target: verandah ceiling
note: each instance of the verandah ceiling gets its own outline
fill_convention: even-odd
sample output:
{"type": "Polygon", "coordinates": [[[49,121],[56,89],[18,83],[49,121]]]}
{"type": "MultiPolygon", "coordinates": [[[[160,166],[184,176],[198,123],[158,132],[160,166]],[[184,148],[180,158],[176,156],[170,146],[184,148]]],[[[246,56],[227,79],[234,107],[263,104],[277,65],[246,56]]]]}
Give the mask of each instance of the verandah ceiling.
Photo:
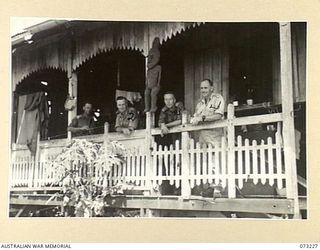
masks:
{"type": "MultiPolygon", "coordinates": [[[[100,53],[116,49],[125,49],[138,50],[146,57],[149,49],[152,45],[152,42],[155,37],[159,37],[161,43],[184,31],[189,28],[202,24],[193,22],[110,22],[102,28],[94,29],[88,32],[85,32],[78,28],[79,33],[74,32],[74,45],[72,61],[69,60],[70,65],[74,71],[85,62],[100,53]]],[[[64,35],[59,38],[51,41],[50,37],[46,37],[37,43],[30,45],[31,49],[19,49],[12,55],[12,78],[13,88],[29,75],[34,72],[44,69],[52,68],[53,69],[59,69],[64,71],[68,71],[68,61],[70,55],[71,47],[70,39],[68,35],[64,35]],[[45,46],[40,44],[45,42],[45,46]]]]}

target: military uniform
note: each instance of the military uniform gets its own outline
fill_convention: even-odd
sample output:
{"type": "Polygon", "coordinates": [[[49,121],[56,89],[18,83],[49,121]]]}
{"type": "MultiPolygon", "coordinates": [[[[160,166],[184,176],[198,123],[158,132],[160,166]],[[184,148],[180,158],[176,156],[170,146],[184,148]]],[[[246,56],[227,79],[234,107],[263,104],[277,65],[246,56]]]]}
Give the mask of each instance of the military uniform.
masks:
{"type": "MultiPolygon", "coordinates": [[[[159,127],[163,124],[167,124],[177,120],[181,120],[182,118],[182,112],[183,110],[175,105],[171,108],[164,106],[161,110],[158,122],[159,127]]],[[[161,145],[170,147],[170,143],[175,145],[175,141],[177,140],[181,141],[181,134],[179,133],[171,133],[165,135],[161,137],[156,138],[156,142],[161,145]]],[[[177,189],[174,186],[170,185],[168,180],[164,180],[161,186],[161,194],[164,195],[171,195],[180,191],[177,189]]],[[[162,176],[171,175],[174,173],[170,173],[170,171],[169,167],[163,158],[162,169],[162,176]]]]}
{"type": "MultiPolygon", "coordinates": [[[[221,114],[223,117],[224,113],[225,103],[223,98],[220,94],[214,93],[212,93],[208,101],[206,103],[205,99],[202,99],[198,102],[194,116],[198,117],[207,116],[211,116],[215,114],[221,114]]],[[[216,143],[220,144],[221,142],[221,138],[223,135],[223,128],[218,128],[214,129],[206,130],[201,130],[199,134],[199,142],[209,144],[209,143],[214,145],[216,143]]]]}
{"type": "Polygon", "coordinates": [[[127,128],[131,130],[133,130],[137,128],[138,124],[138,119],[137,114],[135,108],[131,107],[128,108],[123,112],[122,113],[119,111],[116,112],[117,116],[116,117],[115,129],[120,128],[127,128]]]}
{"type": "Polygon", "coordinates": [[[166,105],[165,107],[163,107],[160,113],[158,124],[160,127],[162,123],[163,124],[166,124],[177,120],[181,120],[182,118],[182,112],[181,108],[174,106],[172,108],[168,108],[166,105]]]}
{"type": "MultiPolygon", "coordinates": [[[[83,114],[81,115],[79,115],[74,118],[73,119],[70,124],[69,127],[78,128],[80,128],[84,126],[88,126],[89,128],[93,128],[95,127],[95,123],[93,117],[94,116],[86,116],[83,114]]],[[[92,134],[93,131],[91,130],[87,131],[81,131],[72,133],[73,136],[81,136],[85,135],[92,134]]]]}

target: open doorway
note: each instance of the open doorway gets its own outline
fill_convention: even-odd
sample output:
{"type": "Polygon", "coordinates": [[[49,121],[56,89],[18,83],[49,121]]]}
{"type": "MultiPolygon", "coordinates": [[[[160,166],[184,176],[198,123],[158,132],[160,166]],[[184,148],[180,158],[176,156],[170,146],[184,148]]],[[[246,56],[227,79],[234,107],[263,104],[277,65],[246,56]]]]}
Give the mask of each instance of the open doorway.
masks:
{"type": "Polygon", "coordinates": [[[246,99],[253,99],[253,103],[273,102],[273,76],[272,65],[273,61],[272,54],[272,42],[277,36],[277,25],[274,23],[259,23],[249,24],[231,24],[228,29],[228,34],[230,46],[229,49],[230,60],[229,65],[230,89],[229,87],[230,100],[235,100],[239,101],[239,104],[246,104],[246,99]]]}
{"type": "Polygon", "coordinates": [[[115,102],[116,90],[122,90],[143,93],[145,84],[145,63],[144,56],[139,51],[125,50],[116,50],[106,53],[101,53],[81,66],[78,70],[78,110],[80,114],[84,103],[88,102],[92,103],[96,114],[99,113],[99,117],[95,117],[97,125],[94,133],[96,134],[103,133],[103,127],[105,122],[110,123],[110,131],[114,131],[114,127],[116,115],[116,104],[115,102]]]}
{"type": "Polygon", "coordinates": [[[68,89],[68,80],[66,72],[60,70],[50,69],[45,69],[33,73],[18,84],[14,93],[14,108],[13,106],[14,114],[12,128],[12,137],[13,141],[16,141],[17,133],[19,126],[18,118],[21,118],[24,107],[19,101],[19,97],[38,92],[44,92],[47,101],[49,118],[48,127],[48,132],[46,137],[41,136],[40,140],[67,138],[67,132],[68,112],[64,109],[64,104],[67,97],[68,89]]]}

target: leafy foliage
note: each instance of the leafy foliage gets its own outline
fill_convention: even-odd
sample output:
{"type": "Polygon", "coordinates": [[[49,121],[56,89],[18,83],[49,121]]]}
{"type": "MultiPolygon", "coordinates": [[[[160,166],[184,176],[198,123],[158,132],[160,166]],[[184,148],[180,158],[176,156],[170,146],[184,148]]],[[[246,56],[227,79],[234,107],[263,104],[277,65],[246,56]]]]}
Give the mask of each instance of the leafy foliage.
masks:
{"type": "Polygon", "coordinates": [[[108,185],[108,176],[113,165],[118,165],[123,164],[126,151],[123,145],[115,141],[110,141],[100,144],[88,141],[85,139],[73,139],[62,151],[52,162],[52,168],[54,169],[55,183],[62,187],[63,199],[63,203],[64,207],[73,209],[67,209],[73,213],[69,216],[84,217],[103,216],[104,212],[104,207],[106,206],[105,197],[112,194],[119,193],[123,193],[123,190],[129,188],[128,184],[120,183],[114,186],[108,185]]]}

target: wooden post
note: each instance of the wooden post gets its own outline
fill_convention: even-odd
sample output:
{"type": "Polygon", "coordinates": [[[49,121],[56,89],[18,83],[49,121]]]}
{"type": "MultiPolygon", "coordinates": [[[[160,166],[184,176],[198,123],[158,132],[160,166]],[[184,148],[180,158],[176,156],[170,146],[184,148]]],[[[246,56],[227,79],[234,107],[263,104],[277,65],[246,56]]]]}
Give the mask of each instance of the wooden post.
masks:
{"type": "Polygon", "coordinates": [[[36,167],[37,169],[40,162],[40,129],[37,133],[37,141],[36,152],[35,156],[31,156],[34,157],[33,164],[29,170],[30,172],[30,174],[28,182],[28,187],[33,187],[34,185],[36,169],[36,167]]]}
{"type": "MultiPolygon", "coordinates": [[[[74,48],[74,40],[72,36],[71,35],[68,45],[68,49],[67,68],[67,76],[69,81],[68,82],[68,93],[70,97],[77,98],[77,82],[78,84],[77,74],[73,69],[73,60],[75,51],[74,48]]],[[[77,114],[77,104],[73,109],[68,111],[68,125],[70,124],[72,120],[77,114]]],[[[72,135],[70,131],[68,131],[67,135],[69,140],[71,139],[72,135]]]]}
{"type": "Polygon", "coordinates": [[[283,118],[283,137],[284,155],[284,159],[286,174],[287,198],[294,200],[294,217],[297,218],[299,217],[299,203],[298,198],[297,177],[296,162],[295,147],[295,143],[293,102],[293,90],[292,67],[291,33],[290,22],[281,22],[279,27],[280,33],[280,65],[281,87],[282,108],[283,118]]]}
{"type": "Polygon", "coordinates": [[[228,131],[227,138],[228,162],[228,197],[231,198],[236,198],[235,177],[235,149],[234,151],[235,143],[235,128],[233,123],[234,115],[234,106],[231,104],[228,105],[227,116],[228,122],[227,133],[228,131]]]}
{"type": "MultiPolygon", "coordinates": [[[[181,139],[182,159],[182,166],[181,174],[182,172],[181,191],[181,196],[183,197],[187,197],[191,195],[191,189],[189,177],[190,173],[190,164],[189,153],[190,143],[189,132],[182,132],[181,139]]],[[[182,116],[182,126],[183,126],[188,123],[187,122],[187,113],[183,111],[182,116]]]]}
{"type": "Polygon", "coordinates": [[[146,180],[146,185],[149,190],[149,191],[151,195],[152,189],[153,191],[152,184],[153,171],[152,164],[152,145],[153,143],[151,131],[152,125],[152,114],[149,112],[147,112],[146,115],[146,142],[145,146],[146,160],[146,176],[147,182],[146,180]]]}
{"type": "MultiPolygon", "coordinates": [[[[68,70],[68,77],[69,81],[68,84],[68,93],[70,97],[77,98],[77,83],[78,81],[76,72],[72,72],[72,68],[71,68],[69,69],[68,70]]],[[[70,124],[72,120],[77,114],[77,105],[75,105],[75,107],[71,110],[68,111],[68,124],[70,124]]],[[[68,138],[70,141],[71,137],[71,133],[72,132],[68,131],[68,138]]]]}
{"type": "Polygon", "coordinates": [[[104,144],[106,145],[108,143],[109,137],[109,123],[107,122],[105,122],[104,127],[104,144]]]}

